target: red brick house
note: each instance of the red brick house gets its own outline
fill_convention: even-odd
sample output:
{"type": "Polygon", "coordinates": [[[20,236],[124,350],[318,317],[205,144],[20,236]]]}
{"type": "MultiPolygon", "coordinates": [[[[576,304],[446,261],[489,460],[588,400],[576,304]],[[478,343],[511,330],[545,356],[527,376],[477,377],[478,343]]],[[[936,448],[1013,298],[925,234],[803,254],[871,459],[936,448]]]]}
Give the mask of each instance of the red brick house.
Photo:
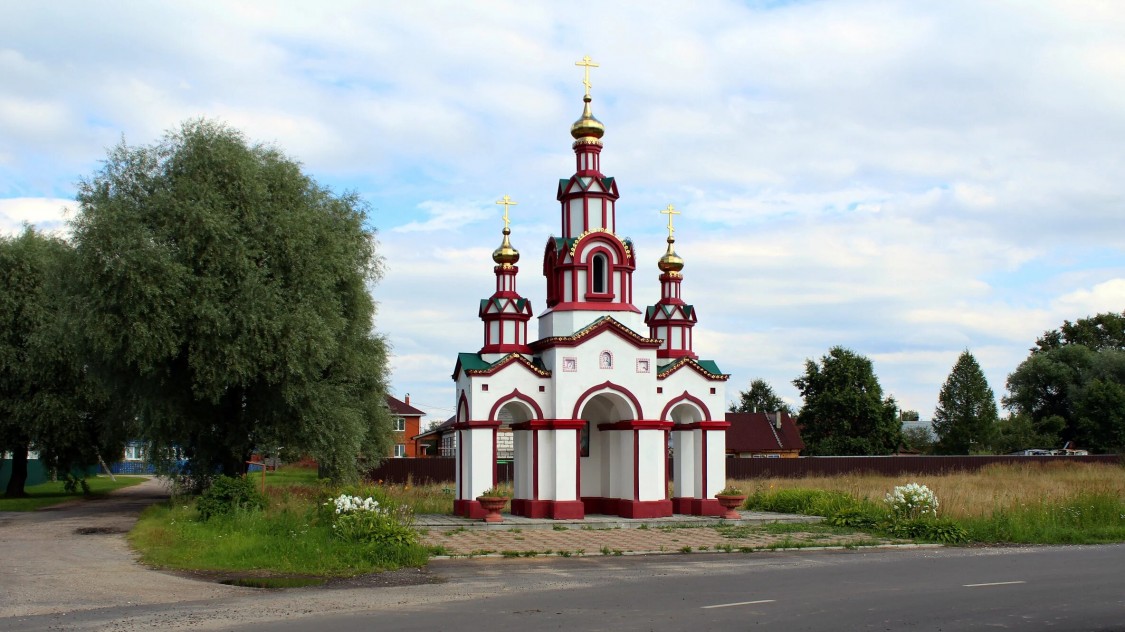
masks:
{"type": "Polygon", "coordinates": [[[410,405],[410,395],[406,393],[405,402],[389,395],[385,397],[391,413],[394,433],[394,446],[389,456],[397,458],[418,456],[414,437],[419,434],[421,417],[426,413],[410,405]]]}
{"type": "Polygon", "coordinates": [[[785,412],[728,413],[724,419],[731,424],[726,433],[726,452],[728,457],[741,458],[796,458],[805,447],[795,420],[785,412]]]}

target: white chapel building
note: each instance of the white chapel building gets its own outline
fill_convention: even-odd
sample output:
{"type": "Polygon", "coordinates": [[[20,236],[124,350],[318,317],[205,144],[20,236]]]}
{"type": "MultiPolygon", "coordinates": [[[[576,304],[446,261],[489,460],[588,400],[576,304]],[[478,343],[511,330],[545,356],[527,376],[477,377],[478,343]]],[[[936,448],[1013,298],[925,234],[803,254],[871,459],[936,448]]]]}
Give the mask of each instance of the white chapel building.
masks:
{"type": "Polygon", "coordinates": [[[453,375],[456,385],[456,514],[476,518],[486,515],[476,498],[495,484],[501,425],[510,426],[514,466],[512,511],[517,516],[580,519],[589,513],[645,519],[680,514],[718,515],[723,512],[714,497],[725,485],[725,383],[729,378],[712,361],[699,359],[693,350],[693,330],[698,314],[681,296],[683,260],[675,253],[671,205],[667,209],[669,233],[665,255],[641,267],[659,275],[662,293],[652,306],[637,308],[633,291],[633,274],[638,268],[634,243],[619,236],[614,211],[619,192],[614,178],[602,174],[600,163],[605,126],[592,115],[589,78],[590,59],[586,57],[586,92],[582,117],[571,126],[577,171],[559,182],[560,234],[547,239],[542,266],[547,286],[546,308],[538,317],[538,337],[528,337],[533,306],[517,292],[519,252],[511,246],[506,197],[502,245],[493,253],[496,292],[480,302],[479,316],[483,323],[483,346],[475,353],[459,353],[453,375]],[[668,446],[674,459],[668,471],[668,446]]]}

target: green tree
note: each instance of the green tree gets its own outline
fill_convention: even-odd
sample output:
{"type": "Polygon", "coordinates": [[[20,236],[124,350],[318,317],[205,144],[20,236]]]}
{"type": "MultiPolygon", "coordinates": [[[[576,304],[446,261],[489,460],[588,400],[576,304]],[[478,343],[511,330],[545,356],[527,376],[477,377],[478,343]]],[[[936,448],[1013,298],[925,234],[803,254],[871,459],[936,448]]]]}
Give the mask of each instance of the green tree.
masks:
{"type": "Polygon", "coordinates": [[[64,474],[72,468],[97,463],[101,455],[121,450],[127,431],[127,422],[111,417],[106,396],[86,370],[77,333],[68,320],[67,299],[60,279],[70,267],[72,251],[63,240],[39,233],[28,226],[17,238],[0,237],[0,418],[0,452],[12,452],[12,471],[4,495],[11,497],[25,496],[28,450],[38,451],[40,460],[64,474]]]}
{"type": "Polygon", "coordinates": [[[1040,448],[1046,449],[1054,446],[1061,424],[1057,427],[1048,427],[1046,432],[1042,431],[1044,426],[1035,424],[1028,415],[1018,414],[1011,414],[1003,418],[997,423],[993,446],[994,452],[1001,454],[1011,453],[1027,449],[1040,448]]]}
{"type": "Polygon", "coordinates": [[[1065,322],[1063,327],[1054,332],[1047,332],[1026,360],[1020,364],[1007,380],[1008,394],[1003,401],[1005,406],[1014,413],[1028,418],[1036,435],[1050,439],[1045,447],[1055,447],[1070,440],[1080,447],[1100,452],[1115,451],[1125,446],[1125,420],[1117,403],[1125,383],[1125,352],[1120,347],[1121,335],[1114,329],[1122,322],[1116,314],[1108,313],[1080,320],[1076,323],[1065,322]]]}
{"type": "Polygon", "coordinates": [[[183,454],[197,473],[239,474],[252,451],[281,446],[313,455],[332,476],[353,476],[361,454],[377,460],[390,445],[391,421],[384,402],[386,363],[384,340],[372,334],[374,304],[366,286],[380,275],[373,232],[365,228],[366,206],[355,194],[335,195],[302,172],[298,164],[273,147],[249,144],[241,133],[217,122],[189,121],[153,146],[130,147],[122,143],[110,151],[102,169],[79,185],[80,210],[72,224],[77,262],[73,272],[77,305],[97,369],[134,408],[152,455],[183,454]]]}
{"type": "Polygon", "coordinates": [[[905,449],[924,454],[928,454],[933,451],[934,443],[934,439],[929,430],[924,427],[914,427],[904,428],[902,431],[902,444],[905,449]]]}
{"type": "Polygon", "coordinates": [[[804,402],[799,415],[802,435],[809,455],[883,455],[895,452],[901,441],[901,425],[897,417],[897,407],[892,397],[884,398],[870,360],[838,345],[821,358],[819,365],[811,360],[807,360],[805,374],[792,382],[801,392],[804,402]]]}
{"type": "Polygon", "coordinates": [[[1067,345],[1081,345],[1095,351],[1113,350],[1125,351],[1125,311],[1120,314],[1112,313],[1104,313],[1081,319],[1073,323],[1068,320],[1058,329],[1045,332],[1042,337],[1038,338],[1033,352],[1047,351],[1060,348],[1067,345]]]}
{"type": "Polygon", "coordinates": [[[762,412],[773,412],[782,411],[791,416],[793,412],[792,408],[779,397],[768,383],[761,379],[753,379],[750,384],[748,390],[739,392],[739,402],[730,404],[729,411],[739,413],[762,412]]]}
{"type": "Polygon", "coordinates": [[[959,357],[946,381],[940,390],[938,404],[933,417],[933,426],[937,436],[936,451],[946,454],[966,454],[990,449],[998,420],[995,396],[974,356],[967,349],[959,357]]]}
{"type": "Polygon", "coordinates": [[[901,410],[899,414],[900,421],[920,421],[920,416],[918,411],[914,410],[901,410]]]}

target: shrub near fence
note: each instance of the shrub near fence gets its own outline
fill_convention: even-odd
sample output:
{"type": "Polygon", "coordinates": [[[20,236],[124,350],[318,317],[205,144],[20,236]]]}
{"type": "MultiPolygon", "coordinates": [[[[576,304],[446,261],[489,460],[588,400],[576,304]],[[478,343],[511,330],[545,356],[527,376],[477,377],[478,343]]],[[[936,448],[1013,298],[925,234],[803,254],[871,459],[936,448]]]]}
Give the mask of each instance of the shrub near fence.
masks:
{"type": "MultiPolygon", "coordinates": [[[[927,456],[845,457],[807,457],[795,459],[770,459],[760,458],[740,459],[726,458],[726,474],[728,479],[743,480],[768,477],[793,478],[808,476],[833,476],[866,472],[894,476],[935,474],[954,471],[974,472],[992,463],[1045,463],[1072,462],[1116,464],[1122,462],[1119,455],[1090,455],[1085,456],[927,456]]],[[[455,480],[455,458],[398,458],[385,460],[380,466],[369,471],[367,478],[371,481],[402,484],[410,480],[417,484],[443,483],[455,480]]],[[[497,463],[497,483],[508,483],[512,481],[512,462],[497,463]]],[[[673,469],[669,459],[669,473],[673,469]]]]}

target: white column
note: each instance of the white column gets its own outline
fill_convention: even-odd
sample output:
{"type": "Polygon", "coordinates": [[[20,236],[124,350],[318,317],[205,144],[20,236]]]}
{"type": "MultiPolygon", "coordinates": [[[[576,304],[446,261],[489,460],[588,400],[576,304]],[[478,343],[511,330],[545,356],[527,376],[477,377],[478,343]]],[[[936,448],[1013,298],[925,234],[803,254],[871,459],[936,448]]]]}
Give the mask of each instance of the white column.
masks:
{"type": "Polygon", "coordinates": [[[673,496],[677,498],[688,498],[698,496],[695,491],[699,489],[695,474],[697,458],[695,447],[695,433],[691,431],[678,431],[673,429],[672,434],[674,461],[673,465],[674,491],[673,496]]]}
{"type": "Polygon", "coordinates": [[[559,429],[553,431],[555,486],[553,499],[561,501],[579,501],[578,462],[578,453],[579,429],[559,429]]]}
{"type": "Polygon", "coordinates": [[[644,501],[665,500],[667,496],[666,483],[666,462],[665,431],[661,429],[642,429],[636,431],[636,439],[638,443],[636,472],[637,476],[637,496],[635,500],[644,501]]]}
{"type": "Polygon", "coordinates": [[[533,431],[529,430],[513,430],[514,451],[513,488],[513,498],[520,499],[531,499],[535,498],[533,486],[534,480],[533,431]]]}
{"type": "Polygon", "coordinates": [[[473,500],[496,483],[493,479],[494,469],[494,452],[495,428],[471,428],[462,431],[462,436],[465,440],[465,454],[468,458],[463,473],[465,484],[462,489],[468,499],[473,500]]]}
{"type": "Polygon", "coordinates": [[[725,438],[726,434],[725,430],[705,430],[707,437],[707,461],[705,465],[707,472],[707,487],[702,498],[712,498],[726,486],[726,467],[725,438]]]}

